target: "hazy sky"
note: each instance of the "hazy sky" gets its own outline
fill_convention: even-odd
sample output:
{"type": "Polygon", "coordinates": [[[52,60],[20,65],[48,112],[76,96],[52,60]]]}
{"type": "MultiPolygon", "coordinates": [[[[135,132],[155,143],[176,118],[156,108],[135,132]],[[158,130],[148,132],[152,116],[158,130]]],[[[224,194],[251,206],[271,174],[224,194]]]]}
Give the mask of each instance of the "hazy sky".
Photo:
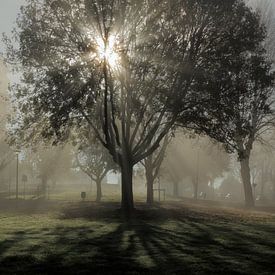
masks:
{"type": "MultiPolygon", "coordinates": [[[[20,10],[20,6],[24,4],[25,2],[25,0],[2,0],[0,11],[0,34],[2,35],[3,32],[8,33],[10,33],[12,29],[15,25],[17,14],[18,14],[20,10]]],[[[3,48],[3,44],[1,40],[0,45],[1,51],[3,48]]]]}
{"type": "MultiPolygon", "coordinates": [[[[11,31],[15,25],[16,19],[21,7],[25,2],[27,0],[2,0],[1,6],[0,11],[0,52],[4,51],[4,47],[1,37],[2,39],[2,33],[7,33],[8,35],[12,32],[11,31]]],[[[4,67],[1,61],[0,62],[0,95],[6,94],[7,89],[9,80],[10,79],[16,78],[15,77],[9,74],[8,76],[6,70],[4,67]],[[9,76],[9,79],[7,77],[9,76]]],[[[0,105],[0,107],[4,107],[1,104],[0,105]]]]}

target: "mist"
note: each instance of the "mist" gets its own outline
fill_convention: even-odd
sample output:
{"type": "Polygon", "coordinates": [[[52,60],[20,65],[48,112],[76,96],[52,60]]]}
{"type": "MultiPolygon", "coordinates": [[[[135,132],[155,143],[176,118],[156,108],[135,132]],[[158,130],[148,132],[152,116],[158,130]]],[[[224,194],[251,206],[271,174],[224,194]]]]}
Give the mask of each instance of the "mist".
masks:
{"type": "Polygon", "coordinates": [[[275,40],[275,3],[271,0],[138,0],[17,0],[3,1],[0,15],[0,124],[0,274],[250,274],[274,274],[275,240],[275,122],[274,88],[275,40]]]}

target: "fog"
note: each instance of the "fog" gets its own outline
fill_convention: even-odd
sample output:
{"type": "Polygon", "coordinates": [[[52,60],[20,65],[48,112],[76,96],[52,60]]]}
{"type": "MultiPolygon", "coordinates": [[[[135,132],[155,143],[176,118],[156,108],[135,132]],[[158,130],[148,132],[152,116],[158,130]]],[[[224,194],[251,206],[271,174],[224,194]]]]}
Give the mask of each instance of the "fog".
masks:
{"type": "MultiPolygon", "coordinates": [[[[43,123],[47,126],[47,121],[38,122],[34,120],[31,126],[23,123],[33,118],[24,115],[24,110],[20,107],[31,98],[23,97],[19,100],[20,94],[15,94],[16,86],[11,86],[25,81],[22,69],[15,68],[6,54],[6,61],[0,63],[1,119],[0,171],[1,177],[0,191],[2,199],[42,199],[81,201],[120,200],[123,177],[117,158],[113,153],[112,145],[98,143],[97,138],[99,131],[92,134],[88,128],[84,125],[79,129],[73,124],[70,134],[65,133],[59,140],[43,139],[50,127],[43,128],[43,123]],[[80,196],[85,192],[85,198],[80,196]]],[[[152,146],[147,148],[152,154],[142,158],[134,164],[133,175],[133,184],[134,196],[137,201],[164,200],[192,199],[206,201],[216,201],[220,203],[242,205],[247,198],[244,192],[240,155],[230,143],[223,142],[200,128],[200,130],[192,129],[178,130],[167,131],[168,141],[164,141],[160,138],[164,134],[160,131],[152,131],[153,127],[150,120],[157,119],[157,112],[140,129],[129,126],[130,131],[136,135],[132,137],[132,141],[137,138],[137,133],[141,133],[156,136],[151,140],[152,146]]],[[[258,205],[265,205],[270,206],[274,204],[275,194],[273,163],[273,144],[274,134],[272,126],[268,125],[259,138],[253,145],[250,160],[250,180],[252,188],[253,201],[258,205]]],[[[272,60],[274,56],[274,14],[272,1],[251,0],[246,3],[260,14],[260,22],[266,25],[266,37],[263,43],[272,60]]],[[[5,33],[6,37],[12,37],[12,31],[16,26],[16,19],[20,11],[20,7],[27,3],[23,1],[8,1],[1,10],[1,32],[5,33]]],[[[7,40],[3,39],[0,46],[3,52],[12,51],[7,40]]],[[[114,124],[121,118],[119,116],[113,120],[115,134],[118,140],[122,130],[114,124]]],[[[120,61],[118,55],[109,65],[114,66],[120,61]]],[[[100,49],[99,58],[105,58],[104,49],[100,49]]],[[[14,40],[13,48],[19,47],[19,40],[14,40]]],[[[112,58],[113,49],[109,49],[107,58],[112,58]]],[[[146,96],[140,93],[139,97],[146,101],[146,96]]],[[[138,118],[130,123],[140,123],[138,118]]],[[[136,144],[146,144],[146,139],[136,144]]],[[[168,122],[163,118],[160,122],[164,124],[168,122]]],[[[50,116],[49,112],[45,112],[45,117],[50,116]]],[[[29,109],[34,114],[35,110],[29,109]]]]}
{"type": "Polygon", "coordinates": [[[0,274],[239,274],[274,274],[275,184],[275,73],[275,1],[269,0],[128,0],[9,0],[2,4],[0,11],[0,123],[0,274]]]}
{"type": "MultiPolygon", "coordinates": [[[[177,134],[169,144],[167,148],[157,176],[154,181],[154,192],[155,200],[159,200],[159,187],[165,191],[166,199],[175,199],[196,198],[200,200],[242,204],[244,200],[239,164],[237,157],[227,153],[221,145],[215,143],[207,137],[199,136],[188,137],[188,135],[177,134]]],[[[82,169],[76,159],[76,149],[70,144],[56,147],[43,146],[33,149],[28,149],[20,151],[18,159],[19,199],[39,199],[81,201],[81,192],[86,192],[85,200],[92,201],[96,199],[96,180],[82,169]]],[[[257,145],[251,159],[251,178],[254,190],[254,197],[258,205],[273,205],[275,193],[273,168],[274,164],[273,153],[261,145],[257,145]]],[[[0,189],[2,198],[9,199],[15,198],[16,194],[17,160],[16,154],[2,139],[1,152],[1,182],[0,189]]],[[[102,199],[106,201],[119,199],[121,186],[120,170],[112,169],[102,178],[102,199]]],[[[139,164],[134,169],[134,192],[138,202],[146,199],[146,171],[143,165],[139,164]]],[[[82,165],[87,165],[86,161],[82,159],[82,165]]],[[[161,191],[161,200],[163,200],[163,191],[161,191]]]]}

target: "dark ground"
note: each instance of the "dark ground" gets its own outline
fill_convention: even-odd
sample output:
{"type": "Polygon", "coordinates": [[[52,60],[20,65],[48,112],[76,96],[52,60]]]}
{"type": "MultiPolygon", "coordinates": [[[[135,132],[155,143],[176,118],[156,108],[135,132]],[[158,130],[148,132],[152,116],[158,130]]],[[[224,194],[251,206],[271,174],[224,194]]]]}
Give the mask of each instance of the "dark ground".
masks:
{"type": "Polygon", "coordinates": [[[99,205],[92,203],[59,204],[54,202],[22,201],[16,205],[14,201],[1,201],[0,206],[0,274],[275,274],[275,209],[257,209],[257,211],[249,211],[244,209],[224,208],[217,205],[208,203],[196,204],[192,201],[186,202],[173,202],[157,205],[153,209],[148,209],[145,204],[138,203],[135,217],[127,223],[121,219],[117,203],[104,203],[99,205]]]}

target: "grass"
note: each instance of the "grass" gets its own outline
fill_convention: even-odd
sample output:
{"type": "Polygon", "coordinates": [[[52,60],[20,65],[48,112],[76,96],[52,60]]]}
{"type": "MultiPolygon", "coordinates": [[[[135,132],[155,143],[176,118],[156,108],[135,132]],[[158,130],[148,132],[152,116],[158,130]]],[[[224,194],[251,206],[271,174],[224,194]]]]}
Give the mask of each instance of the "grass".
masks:
{"type": "Polygon", "coordinates": [[[275,274],[275,216],[271,213],[259,212],[195,204],[191,203],[173,202],[157,205],[150,209],[140,202],[137,206],[137,210],[132,220],[124,223],[117,208],[120,207],[116,202],[99,204],[89,203],[62,203],[31,201],[22,202],[4,201],[0,205],[1,212],[0,217],[0,274],[135,274],[275,274]]]}

